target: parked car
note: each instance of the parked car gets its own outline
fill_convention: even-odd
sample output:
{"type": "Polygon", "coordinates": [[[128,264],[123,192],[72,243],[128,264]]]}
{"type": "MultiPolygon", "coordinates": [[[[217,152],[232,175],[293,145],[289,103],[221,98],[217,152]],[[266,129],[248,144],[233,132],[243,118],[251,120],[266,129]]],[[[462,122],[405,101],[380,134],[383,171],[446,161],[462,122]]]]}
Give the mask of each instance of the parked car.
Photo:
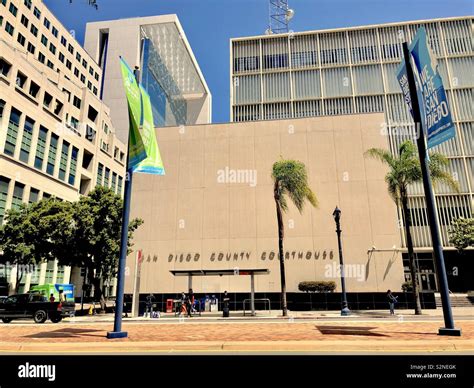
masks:
{"type": "Polygon", "coordinates": [[[44,323],[48,318],[54,323],[58,323],[65,317],[69,317],[74,316],[75,310],[75,302],[51,302],[46,299],[46,297],[38,293],[28,293],[25,294],[10,295],[4,302],[0,304],[0,319],[5,323],[9,323],[14,319],[33,319],[37,323],[44,323]]]}

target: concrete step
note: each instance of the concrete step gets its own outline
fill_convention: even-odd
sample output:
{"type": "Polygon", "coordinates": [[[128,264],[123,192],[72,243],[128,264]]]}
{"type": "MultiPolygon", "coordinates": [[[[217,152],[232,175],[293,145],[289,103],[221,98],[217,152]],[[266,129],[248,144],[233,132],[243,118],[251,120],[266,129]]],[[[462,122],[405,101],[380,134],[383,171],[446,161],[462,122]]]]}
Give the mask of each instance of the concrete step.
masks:
{"type": "MultiPolygon", "coordinates": [[[[470,296],[460,295],[452,295],[450,296],[451,306],[454,307],[474,307],[474,297],[470,296]]],[[[440,295],[435,297],[436,305],[437,307],[441,307],[442,305],[441,299],[440,295]]]]}

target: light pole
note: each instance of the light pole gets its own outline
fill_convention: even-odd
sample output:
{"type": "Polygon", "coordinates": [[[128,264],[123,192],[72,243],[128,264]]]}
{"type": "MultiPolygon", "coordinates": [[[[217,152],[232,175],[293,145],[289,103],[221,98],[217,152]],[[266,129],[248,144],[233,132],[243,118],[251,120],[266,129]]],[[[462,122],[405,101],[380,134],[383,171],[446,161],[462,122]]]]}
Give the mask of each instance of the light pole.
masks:
{"type": "Polygon", "coordinates": [[[338,246],[340,263],[341,275],[342,299],[342,303],[341,316],[349,316],[351,313],[348,307],[346,292],[345,286],[345,282],[344,267],[342,250],[341,237],[340,221],[341,215],[341,210],[336,206],[335,211],[334,209],[333,215],[336,225],[336,230],[338,241],[338,246]]]}

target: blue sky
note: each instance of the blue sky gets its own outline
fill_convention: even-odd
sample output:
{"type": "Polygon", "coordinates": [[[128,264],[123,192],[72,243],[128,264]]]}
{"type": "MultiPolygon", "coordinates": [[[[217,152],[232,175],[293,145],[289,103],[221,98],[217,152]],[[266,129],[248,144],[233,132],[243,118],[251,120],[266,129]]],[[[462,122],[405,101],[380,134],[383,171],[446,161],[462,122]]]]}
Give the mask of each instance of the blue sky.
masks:
{"type": "MultiPolygon", "coordinates": [[[[87,0],[74,0],[71,5],[68,0],[43,0],[67,28],[75,30],[77,39],[83,44],[85,24],[90,21],[108,20],[122,18],[174,13],[178,16],[213,96],[213,122],[227,122],[229,118],[229,38],[263,34],[268,25],[268,0],[97,0],[99,7],[98,11],[87,5],[87,0]]],[[[474,14],[474,0],[289,0],[290,5],[295,11],[295,16],[290,26],[293,31],[300,31],[412,20],[467,15],[474,14]]]]}

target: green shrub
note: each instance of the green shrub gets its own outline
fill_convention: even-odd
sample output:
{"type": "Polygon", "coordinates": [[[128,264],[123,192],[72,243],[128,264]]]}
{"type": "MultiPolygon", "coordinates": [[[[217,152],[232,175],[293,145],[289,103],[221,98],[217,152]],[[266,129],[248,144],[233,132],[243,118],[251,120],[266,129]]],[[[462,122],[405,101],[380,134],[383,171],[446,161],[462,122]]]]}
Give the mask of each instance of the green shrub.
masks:
{"type": "Polygon", "coordinates": [[[333,292],[336,288],[336,283],[333,281],[304,281],[299,283],[298,288],[300,291],[305,292],[333,292]]]}
{"type": "Polygon", "coordinates": [[[403,292],[411,292],[413,288],[412,283],[411,281],[407,281],[403,283],[401,287],[403,292]]]}

